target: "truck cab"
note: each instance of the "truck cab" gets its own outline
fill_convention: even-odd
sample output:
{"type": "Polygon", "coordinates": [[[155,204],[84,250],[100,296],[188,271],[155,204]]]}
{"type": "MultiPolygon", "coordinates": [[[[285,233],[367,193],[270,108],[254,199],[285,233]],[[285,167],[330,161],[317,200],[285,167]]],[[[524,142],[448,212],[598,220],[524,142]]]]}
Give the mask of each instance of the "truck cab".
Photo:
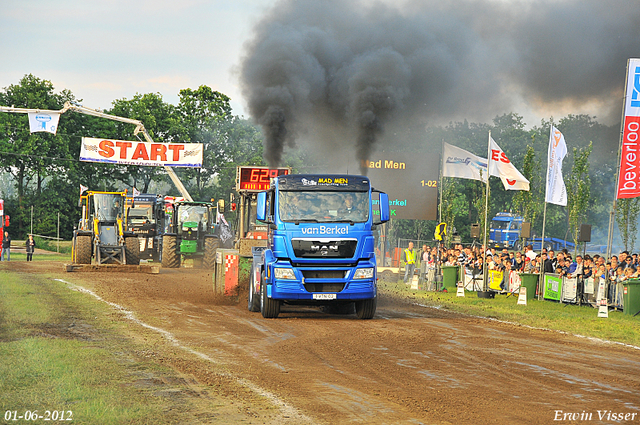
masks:
{"type": "Polygon", "coordinates": [[[126,217],[127,216],[126,224],[127,230],[137,235],[140,243],[140,259],[151,259],[156,262],[161,261],[162,243],[162,236],[164,232],[165,224],[165,216],[164,201],[162,196],[153,194],[140,194],[127,199],[126,217]]]}
{"type": "Polygon", "coordinates": [[[523,217],[514,215],[511,213],[499,212],[492,220],[489,232],[489,243],[508,248],[513,248],[517,250],[521,249],[520,237],[522,228],[522,224],[524,221],[523,217]]]}
{"type": "Polygon", "coordinates": [[[358,318],[371,319],[375,313],[377,302],[377,280],[374,235],[373,230],[375,226],[389,220],[388,195],[372,189],[368,177],[349,175],[304,175],[282,175],[274,180],[269,190],[257,195],[257,219],[268,225],[267,245],[254,260],[249,295],[249,309],[256,312],[259,308],[265,318],[277,317],[282,303],[355,307],[358,318]],[[380,212],[372,210],[372,195],[379,192],[380,212]]]}

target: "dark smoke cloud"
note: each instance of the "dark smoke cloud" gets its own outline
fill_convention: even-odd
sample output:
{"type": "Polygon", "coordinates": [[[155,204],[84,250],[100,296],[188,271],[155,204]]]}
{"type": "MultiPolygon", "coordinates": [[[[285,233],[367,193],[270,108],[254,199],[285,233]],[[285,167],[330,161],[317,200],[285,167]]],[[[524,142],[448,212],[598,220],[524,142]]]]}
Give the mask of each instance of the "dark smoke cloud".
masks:
{"type": "Polygon", "coordinates": [[[272,167],[280,163],[285,146],[294,147],[298,141],[333,152],[337,146],[351,145],[358,161],[369,158],[386,128],[399,123],[447,122],[456,119],[489,120],[497,114],[510,112],[521,98],[536,106],[593,102],[603,105],[603,114],[619,113],[627,57],[640,57],[640,8],[637,0],[459,1],[434,0],[407,2],[400,5],[352,1],[316,0],[286,0],[278,3],[256,26],[241,65],[241,84],[250,114],[262,127],[265,138],[265,158],[272,167]]]}

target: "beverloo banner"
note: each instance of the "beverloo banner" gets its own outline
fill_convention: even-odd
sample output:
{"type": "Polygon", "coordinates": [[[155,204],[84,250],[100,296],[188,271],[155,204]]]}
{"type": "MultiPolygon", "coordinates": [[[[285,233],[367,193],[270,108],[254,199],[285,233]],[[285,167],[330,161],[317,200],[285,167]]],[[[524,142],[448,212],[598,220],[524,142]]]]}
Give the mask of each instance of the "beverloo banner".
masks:
{"type": "Polygon", "coordinates": [[[627,77],[623,123],[624,123],[622,145],[617,193],[617,199],[624,198],[632,198],[640,196],[640,142],[639,138],[640,134],[640,59],[629,59],[628,66],[628,73],[627,77]]]}
{"type": "Polygon", "coordinates": [[[30,130],[31,133],[38,132],[48,132],[54,134],[56,134],[60,116],[60,113],[52,112],[29,112],[28,115],[30,130]]]}
{"type": "Polygon", "coordinates": [[[199,143],[154,143],[135,141],[125,141],[82,137],[80,156],[81,161],[131,165],[154,166],[187,167],[202,168],[203,154],[203,144],[199,143]]]}

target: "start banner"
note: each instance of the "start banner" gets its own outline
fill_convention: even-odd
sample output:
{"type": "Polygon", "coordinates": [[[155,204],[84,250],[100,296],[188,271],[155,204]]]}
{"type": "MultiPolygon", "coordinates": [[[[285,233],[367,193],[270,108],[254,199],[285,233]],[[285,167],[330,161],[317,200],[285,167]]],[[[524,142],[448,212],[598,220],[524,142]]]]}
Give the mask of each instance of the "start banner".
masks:
{"type": "Polygon", "coordinates": [[[199,143],[154,143],[135,141],[125,141],[82,137],[80,156],[81,161],[130,165],[153,166],[186,167],[202,168],[203,156],[203,144],[199,143]]]}
{"type": "Polygon", "coordinates": [[[627,77],[623,123],[623,137],[622,141],[618,184],[617,193],[617,198],[632,198],[640,196],[640,142],[639,138],[640,132],[640,59],[629,59],[627,77]]]}

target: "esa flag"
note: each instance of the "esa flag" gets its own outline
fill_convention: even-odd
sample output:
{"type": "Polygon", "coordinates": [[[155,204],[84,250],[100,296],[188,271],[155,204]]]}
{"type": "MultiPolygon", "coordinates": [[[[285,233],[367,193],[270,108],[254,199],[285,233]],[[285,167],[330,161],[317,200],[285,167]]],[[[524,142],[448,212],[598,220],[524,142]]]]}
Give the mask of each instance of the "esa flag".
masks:
{"type": "Polygon", "coordinates": [[[563,134],[553,126],[551,126],[548,153],[548,167],[546,177],[546,189],[545,202],[563,206],[567,206],[567,194],[565,185],[562,174],[562,163],[567,153],[567,146],[563,134]]]}
{"type": "Polygon", "coordinates": [[[51,133],[56,134],[57,129],[60,116],[60,113],[48,111],[46,112],[29,112],[28,114],[30,130],[31,133],[38,132],[47,132],[51,133]]]}
{"type": "Polygon", "coordinates": [[[478,180],[486,183],[487,175],[487,160],[477,156],[467,151],[444,142],[442,162],[442,173],[443,177],[451,177],[478,180]]]}
{"type": "Polygon", "coordinates": [[[491,155],[488,162],[489,164],[489,175],[500,177],[506,190],[530,190],[529,182],[516,168],[510,161],[506,155],[493,139],[489,136],[490,153],[491,155]]]}

